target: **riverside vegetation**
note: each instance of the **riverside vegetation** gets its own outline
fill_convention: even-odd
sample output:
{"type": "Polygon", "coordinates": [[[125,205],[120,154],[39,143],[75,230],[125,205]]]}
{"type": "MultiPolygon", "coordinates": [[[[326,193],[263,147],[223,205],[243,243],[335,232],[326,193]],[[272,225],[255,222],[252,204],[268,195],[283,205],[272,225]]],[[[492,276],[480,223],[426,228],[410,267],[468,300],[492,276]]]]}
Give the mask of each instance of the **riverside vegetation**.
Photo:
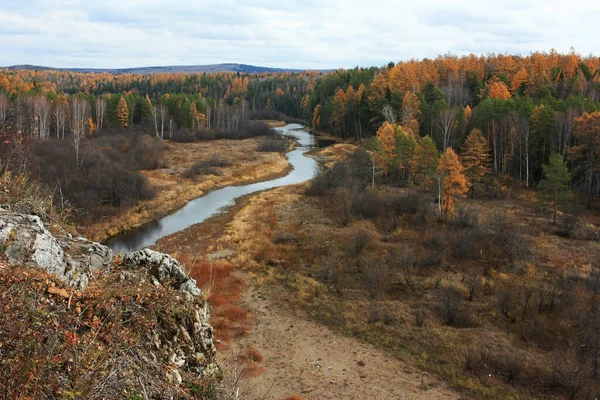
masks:
{"type": "MultiPolygon", "coordinates": [[[[322,175],[308,183],[253,195],[234,210],[226,227],[218,226],[200,247],[192,236],[166,240],[169,251],[180,258],[201,286],[218,290],[207,295],[215,310],[212,321],[222,346],[252,333],[251,317],[240,303],[245,285],[233,271],[246,270],[253,282],[321,324],[378,347],[446,381],[452,389],[473,398],[593,398],[597,397],[600,345],[598,215],[599,58],[551,52],[519,56],[504,55],[447,57],[325,73],[107,75],[49,71],[0,71],[0,161],[4,190],[1,201],[16,212],[39,215],[53,226],[65,219],[98,240],[169,212],[211,188],[285,173],[284,144],[268,139],[268,128],[252,125],[251,118],[295,117],[314,129],[348,141],[318,152],[326,167],[322,175]],[[225,260],[211,261],[205,255],[232,247],[225,260]]],[[[48,293],[64,288],[38,271],[6,266],[5,288],[17,294],[2,298],[9,311],[23,307],[22,281],[39,289],[34,304],[46,303],[48,293]]],[[[29,367],[16,363],[2,371],[22,370],[20,381],[5,383],[4,390],[40,391],[29,367]]],[[[147,377],[135,383],[136,373],[124,368],[114,373],[129,377],[110,390],[148,390],[147,377]]],[[[248,347],[240,357],[259,375],[263,360],[259,349],[248,347]]],[[[213,386],[182,376],[188,397],[213,386]]],[[[15,324],[11,338],[42,334],[41,328],[15,324]]],[[[66,317],[74,302],[64,297],[49,314],[66,317]]],[[[68,394],[81,397],[80,377],[68,375],[68,394]]],[[[176,289],[165,287],[165,308],[178,304],[176,289]]],[[[80,319],[58,321],[76,333],[80,319]]],[[[126,314],[116,325],[126,326],[131,306],[127,297],[126,314]]],[[[63,346],[78,345],[68,335],[58,342],[63,346]]],[[[63,362],[56,373],[71,373],[74,369],[63,362]]],[[[141,314],[148,324],[156,324],[155,315],[141,314]]],[[[113,296],[109,280],[101,296],[113,296]]],[[[11,354],[10,364],[22,360],[11,354]]],[[[175,368],[168,363],[157,370],[175,368]]]]}

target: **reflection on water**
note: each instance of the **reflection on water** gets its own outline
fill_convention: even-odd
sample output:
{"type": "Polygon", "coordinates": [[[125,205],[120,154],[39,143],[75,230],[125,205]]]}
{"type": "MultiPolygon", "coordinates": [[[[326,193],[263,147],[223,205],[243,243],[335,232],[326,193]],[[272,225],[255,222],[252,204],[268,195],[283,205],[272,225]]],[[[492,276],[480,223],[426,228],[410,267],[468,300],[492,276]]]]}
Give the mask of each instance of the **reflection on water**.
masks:
{"type": "Polygon", "coordinates": [[[286,158],[293,169],[288,175],[274,180],[256,183],[243,186],[230,186],[211,192],[204,196],[191,201],[185,206],[176,212],[157,221],[148,223],[110,239],[106,243],[115,253],[135,251],[151,245],[161,238],[187,228],[192,225],[202,222],[235,204],[235,199],[251,193],[287,185],[300,183],[313,178],[318,171],[318,165],[314,159],[304,156],[316,143],[314,135],[302,130],[302,126],[298,124],[290,124],[284,127],[276,128],[277,132],[283,135],[294,137],[299,145],[294,150],[286,154],[286,158]]]}

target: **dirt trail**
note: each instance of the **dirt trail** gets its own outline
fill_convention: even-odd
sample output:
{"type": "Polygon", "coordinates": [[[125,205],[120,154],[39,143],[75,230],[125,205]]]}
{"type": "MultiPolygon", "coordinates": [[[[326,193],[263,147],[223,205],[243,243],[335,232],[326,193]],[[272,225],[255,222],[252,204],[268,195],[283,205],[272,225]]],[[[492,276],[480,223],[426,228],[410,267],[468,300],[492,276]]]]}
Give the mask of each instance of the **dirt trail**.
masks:
{"type": "Polygon", "coordinates": [[[254,399],[264,398],[282,400],[291,395],[298,395],[307,399],[456,399],[460,398],[436,378],[386,354],[382,351],[350,337],[343,336],[288,309],[285,300],[280,301],[270,297],[259,287],[252,285],[246,276],[249,285],[241,304],[253,313],[254,325],[244,342],[252,343],[264,356],[263,365],[266,371],[257,377],[246,379],[242,384],[243,398],[254,399]]]}

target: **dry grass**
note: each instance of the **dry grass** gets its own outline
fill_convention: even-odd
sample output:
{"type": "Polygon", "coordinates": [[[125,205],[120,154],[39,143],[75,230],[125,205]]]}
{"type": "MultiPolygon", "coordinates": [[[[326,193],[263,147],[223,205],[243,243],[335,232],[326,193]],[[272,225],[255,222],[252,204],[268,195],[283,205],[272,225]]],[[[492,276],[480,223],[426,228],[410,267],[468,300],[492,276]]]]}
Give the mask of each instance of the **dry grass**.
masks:
{"type": "Polygon", "coordinates": [[[182,320],[193,320],[195,302],[188,302],[170,288],[157,288],[148,282],[121,282],[118,272],[98,277],[85,292],[74,291],[43,271],[35,269],[5,267],[0,265],[0,369],[0,393],[3,398],[83,398],[90,399],[113,398],[154,398],[172,397],[183,398],[212,398],[212,383],[198,378],[195,373],[180,371],[185,385],[180,389],[168,381],[164,373],[171,368],[167,346],[158,349],[148,335],[152,331],[158,341],[172,340],[173,331],[177,333],[182,320]],[[195,388],[192,392],[185,388],[195,388]]]}
{"type": "Polygon", "coordinates": [[[207,142],[183,143],[166,142],[159,162],[167,168],[142,172],[147,179],[151,188],[157,190],[157,195],[152,200],[140,202],[135,206],[115,216],[105,219],[84,228],[85,237],[100,241],[123,231],[161,217],[184,206],[188,201],[201,196],[214,189],[230,185],[243,184],[268,179],[285,174],[290,167],[282,154],[259,152],[255,151],[263,138],[253,138],[239,141],[227,140],[219,140],[207,142]],[[196,164],[214,159],[216,156],[230,165],[214,168],[219,175],[200,175],[189,179],[184,177],[187,170],[196,164]]]}
{"type": "MultiPolygon", "coordinates": [[[[593,302],[587,282],[600,253],[600,245],[597,241],[568,239],[557,236],[548,219],[522,190],[510,188],[510,199],[475,201],[470,206],[479,216],[475,226],[461,228],[457,222],[442,224],[422,212],[399,214],[396,228],[391,231],[381,228],[385,221],[355,222],[340,228],[329,199],[306,198],[301,187],[287,187],[255,195],[229,225],[224,241],[234,242],[239,252],[232,261],[236,266],[254,271],[261,286],[271,284],[274,296],[281,296],[304,309],[317,320],[343,332],[374,344],[442,377],[476,398],[546,398],[550,396],[584,398],[591,385],[580,377],[555,368],[557,357],[568,355],[574,339],[578,337],[579,316],[593,302]],[[499,226],[499,212],[506,217],[504,232],[499,226]],[[277,240],[282,231],[296,240],[277,240]],[[563,374],[560,383],[555,379],[560,370],[563,374]],[[584,382],[575,387],[567,382],[584,382]]],[[[598,216],[586,214],[585,221],[594,221],[598,216]]]]}

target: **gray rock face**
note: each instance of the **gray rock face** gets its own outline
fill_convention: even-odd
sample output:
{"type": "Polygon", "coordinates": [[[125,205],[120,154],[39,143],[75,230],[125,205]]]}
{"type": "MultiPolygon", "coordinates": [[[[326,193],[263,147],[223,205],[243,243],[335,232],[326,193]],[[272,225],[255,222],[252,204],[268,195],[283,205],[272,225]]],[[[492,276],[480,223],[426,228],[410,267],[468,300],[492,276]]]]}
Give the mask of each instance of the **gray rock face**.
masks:
{"type": "MultiPolygon", "coordinates": [[[[193,372],[200,376],[218,376],[219,368],[215,361],[216,351],[213,341],[213,327],[208,323],[210,316],[209,307],[202,297],[202,292],[196,285],[196,281],[186,275],[180,263],[174,258],[166,254],[148,249],[144,249],[139,251],[126,254],[123,258],[123,267],[138,271],[143,268],[157,285],[168,285],[182,292],[188,301],[194,301],[196,305],[193,320],[189,323],[179,326],[177,332],[164,333],[150,332],[149,336],[154,342],[155,347],[166,354],[171,368],[169,378],[174,384],[180,384],[180,378],[178,378],[178,369],[193,372]]],[[[123,270],[122,275],[124,280],[133,272],[123,270]]]]}
{"type": "MultiPolygon", "coordinates": [[[[213,328],[208,322],[210,317],[209,306],[202,296],[202,292],[196,285],[196,281],[186,275],[182,265],[174,258],[169,255],[147,249],[127,254],[123,258],[124,270],[120,271],[119,279],[123,281],[138,282],[148,281],[159,287],[168,285],[181,292],[186,300],[193,302],[194,312],[186,322],[175,322],[169,326],[160,328],[156,327],[149,330],[148,337],[162,358],[168,361],[169,367],[168,379],[175,385],[179,385],[183,382],[179,371],[193,372],[197,376],[218,376],[220,371],[216,361],[216,350],[213,343],[213,328]]],[[[16,213],[0,208],[0,252],[4,254],[10,265],[22,265],[41,268],[63,280],[73,287],[85,289],[92,274],[110,270],[113,256],[112,250],[98,243],[89,241],[84,238],[73,238],[70,234],[54,235],[48,231],[39,217],[16,213]]]]}
{"type": "Polygon", "coordinates": [[[148,272],[163,285],[169,285],[192,297],[201,296],[202,292],[196,285],[196,281],[186,275],[180,263],[174,258],[166,254],[148,249],[144,249],[139,251],[128,253],[123,257],[123,264],[129,268],[147,268],[148,272]]]}
{"type": "Polygon", "coordinates": [[[84,290],[88,284],[90,273],[105,268],[109,268],[112,260],[112,250],[98,243],[75,241],[69,236],[55,237],[47,230],[38,216],[22,214],[0,209],[0,245],[3,245],[4,254],[10,265],[23,265],[41,268],[65,281],[72,286],[84,290]]]}

